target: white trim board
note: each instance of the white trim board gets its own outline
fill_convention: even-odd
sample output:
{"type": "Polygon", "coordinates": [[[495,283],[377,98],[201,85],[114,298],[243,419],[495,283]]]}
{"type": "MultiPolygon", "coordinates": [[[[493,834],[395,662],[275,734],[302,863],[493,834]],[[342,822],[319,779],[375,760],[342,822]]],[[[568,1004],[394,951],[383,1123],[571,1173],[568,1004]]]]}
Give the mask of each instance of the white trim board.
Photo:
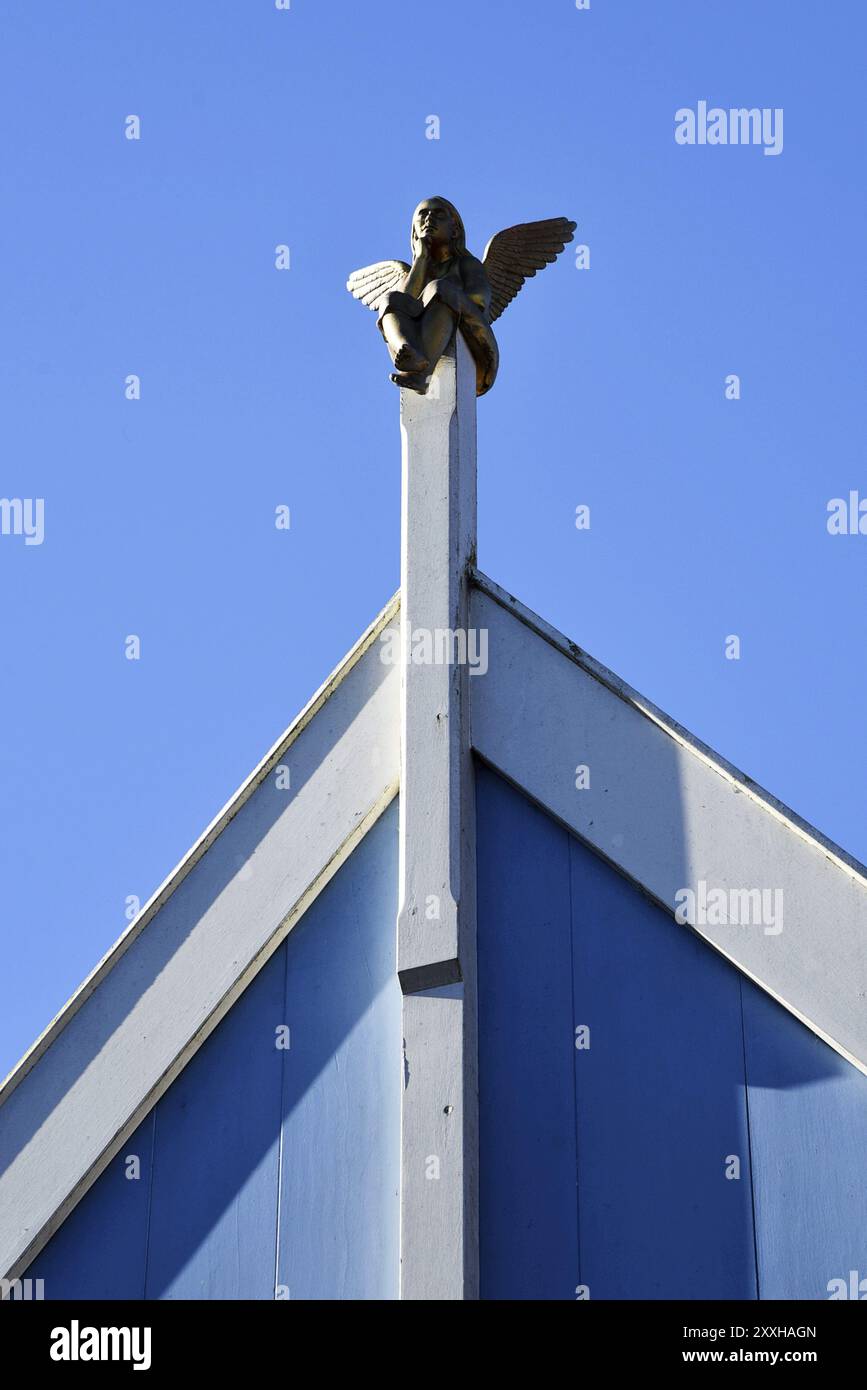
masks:
{"type": "Polygon", "coordinates": [[[782,931],[755,924],[742,926],[696,923],[693,930],[867,1074],[867,870],[724,761],[477,571],[471,601],[472,626],[489,631],[489,673],[471,682],[471,735],[475,752],[673,914],[678,890],[705,885],[725,890],[782,889],[782,931]],[[576,789],[577,766],[589,766],[590,787],[576,789]]]}
{"type": "Polygon", "coordinates": [[[402,665],[398,969],[403,994],[404,1076],[402,1103],[400,1298],[408,1300],[472,1299],[478,1297],[476,954],[476,921],[474,768],[469,743],[469,674],[466,664],[410,661],[413,634],[468,633],[470,568],[476,550],[476,375],[474,362],[460,332],[438,363],[427,396],[401,389],[402,483],[401,590],[402,665]]]}
{"type": "Polygon", "coordinates": [[[214,1028],[396,794],[399,780],[399,669],[384,662],[379,637],[387,628],[397,634],[398,597],[383,611],[9,1077],[0,1091],[0,1277],[14,1278],[21,1274],[214,1028]],[[284,762],[290,769],[290,789],[279,789],[269,774],[284,762]]]}
{"type": "Polygon", "coordinates": [[[415,993],[464,978],[462,957],[475,952],[473,770],[467,742],[469,674],[465,663],[410,661],[413,634],[440,635],[468,630],[468,572],[476,548],[476,368],[462,335],[458,334],[436,368],[427,397],[401,389],[402,483],[401,610],[402,653],[401,734],[400,899],[398,934],[398,968],[404,993],[415,993]],[[435,916],[425,909],[435,900],[435,916]]]}

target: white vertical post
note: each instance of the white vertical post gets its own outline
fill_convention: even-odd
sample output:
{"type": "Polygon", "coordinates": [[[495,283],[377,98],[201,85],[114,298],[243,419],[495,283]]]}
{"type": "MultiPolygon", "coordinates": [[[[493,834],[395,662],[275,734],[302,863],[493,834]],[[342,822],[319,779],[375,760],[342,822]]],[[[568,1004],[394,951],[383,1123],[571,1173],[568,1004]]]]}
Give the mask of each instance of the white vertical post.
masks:
{"type": "Polygon", "coordinates": [[[398,969],[404,996],[404,1047],[401,1186],[401,1297],[408,1299],[458,1299],[478,1297],[475,871],[475,805],[469,730],[469,632],[468,567],[476,562],[476,378],[473,360],[460,333],[437,366],[427,397],[401,390],[402,481],[401,625],[402,649],[400,835],[400,904],[398,922],[398,969]]]}

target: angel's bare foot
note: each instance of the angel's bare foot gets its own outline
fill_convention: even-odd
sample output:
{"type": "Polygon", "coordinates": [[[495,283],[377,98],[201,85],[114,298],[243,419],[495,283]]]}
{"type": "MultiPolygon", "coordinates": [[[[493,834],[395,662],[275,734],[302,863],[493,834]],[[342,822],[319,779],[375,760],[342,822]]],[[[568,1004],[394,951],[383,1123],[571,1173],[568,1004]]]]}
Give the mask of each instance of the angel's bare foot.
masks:
{"type": "Polygon", "coordinates": [[[420,394],[427,394],[429,379],[425,371],[416,372],[402,371],[392,373],[389,378],[397,385],[414,391],[420,394]]]}
{"type": "Polygon", "coordinates": [[[419,374],[429,367],[429,362],[406,341],[396,352],[393,359],[394,367],[398,372],[410,374],[419,374]]]}

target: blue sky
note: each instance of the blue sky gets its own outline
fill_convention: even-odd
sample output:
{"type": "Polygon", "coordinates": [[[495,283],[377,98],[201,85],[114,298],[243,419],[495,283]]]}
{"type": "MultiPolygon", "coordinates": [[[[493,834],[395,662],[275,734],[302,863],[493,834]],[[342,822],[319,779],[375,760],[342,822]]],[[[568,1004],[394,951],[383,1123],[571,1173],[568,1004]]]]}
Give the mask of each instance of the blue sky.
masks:
{"type": "Polygon", "coordinates": [[[0,8],[0,278],[0,494],[46,500],[43,544],[0,534],[3,621],[0,768],[0,1074],[13,1064],[124,927],[126,897],[147,898],[399,584],[399,403],[373,319],[343,288],[350,269],[407,252],[410,212],[422,196],[441,193],[460,207],[476,254],[503,225],[567,214],[592,253],[585,272],[568,255],[528,286],[500,323],[501,376],[479,408],[479,563],[485,571],[851,852],[865,859],[865,536],[829,536],[827,501],[867,487],[863,457],[864,7],[780,0],[691,3],[596,0],[583,12],[570,0],[442,0],[434,9],[386,0],[293,0],[288,12],[268,0],[5,1],[0,8]],[[784,108],[784,150],[676,144],[675,110],[698,104],[784,108]],[[291,271],[274,269],[276,244],[291,246],[291,271]],[[124,399],[127,374],[141,376],[141,400],[124,399]],[[575,530],[576,505],[591,506],[591,530],[575,530]],[[727,374],[741,376],[741,400],[725,400],[727,374]],[[127,115],[141,117],[141,140],[123,138],[127,115]],[[141,660],[124,658],[127,635],[141,636],[141,660]],[[291,507],[291,530],[275,530],[277,505],[291,507]],[[727,635],[741,637],[741,660],[725,659],[727,635]],[[429,115],[440,116],[440,140],[425,138],[429,115]]]}

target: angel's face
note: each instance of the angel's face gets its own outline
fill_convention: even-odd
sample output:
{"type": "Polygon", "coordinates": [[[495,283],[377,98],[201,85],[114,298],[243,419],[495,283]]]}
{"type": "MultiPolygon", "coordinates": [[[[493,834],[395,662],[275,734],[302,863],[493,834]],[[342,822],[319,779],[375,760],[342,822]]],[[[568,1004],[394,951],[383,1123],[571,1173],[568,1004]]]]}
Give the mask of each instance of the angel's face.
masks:
{"type": "Polygon", "coordinates": [[[441,250],[450,249],[455,240],[456,230],[453,217],[448,209],[436,200],[432,199],[421,203],[415,213],[413,224],[414,240],[425,245],[431,250],[441,250]]]}

